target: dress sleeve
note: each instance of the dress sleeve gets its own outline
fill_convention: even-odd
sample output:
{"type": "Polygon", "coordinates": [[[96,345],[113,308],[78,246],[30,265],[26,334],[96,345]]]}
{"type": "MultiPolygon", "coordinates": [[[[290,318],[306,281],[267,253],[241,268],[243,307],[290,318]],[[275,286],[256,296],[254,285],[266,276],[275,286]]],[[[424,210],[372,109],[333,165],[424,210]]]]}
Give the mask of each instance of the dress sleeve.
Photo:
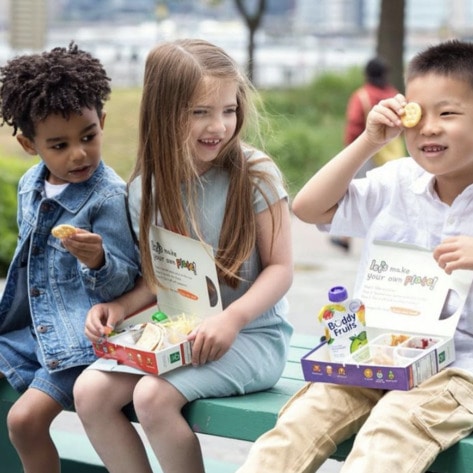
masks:
{"type": "Polygon", "coordinates": [[[281,172],[273,160],[261,151],[254,151],[249,154],[248,161],[253,164],[252,169],[265,173],[268,177],[269,183],[261,178],[256,178],[253,193],[253,206],[255,210],[255,213],[259,213],[268,208],[268,203],[271,205],[282,199],[287,199],[288,195],[284,184],[284,180],[281,172]]]}

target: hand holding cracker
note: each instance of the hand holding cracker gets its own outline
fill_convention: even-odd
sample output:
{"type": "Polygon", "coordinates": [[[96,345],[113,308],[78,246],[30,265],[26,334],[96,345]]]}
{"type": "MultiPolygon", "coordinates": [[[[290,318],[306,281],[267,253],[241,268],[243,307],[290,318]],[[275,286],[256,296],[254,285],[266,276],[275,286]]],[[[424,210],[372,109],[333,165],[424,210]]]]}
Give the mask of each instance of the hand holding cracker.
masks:
{"type": "Polygon", "coordinates": [[[91,269],[98,269],[103,266],[105,260],[105,256],[102,239],[100,235],[75,227],[69,224],[61,224],[51,229],[51,234],[55,237],[61,240],[63,246],[82,263],[91,269]]]}
{"type": "Polygon", "coordinates": [[[423,113],[419,104],[415,102],[410,102],[405,105],[404,109],[404,113],[401,117],[401,121],[404,127],[409,128],[415,127],[419,122],[423,113]]]}
{"type": "MultiPolygon", "coordinates": [[[[368,139],[371,144],[384,145],[394,138],[398,136],[403,130],[401,119],[406,101],[405,97],[401,94],[397,94],[396,96],[382,100],[371,109],[367,116],[366,125],[364,134],[368,139]]],[[[378,151],[379,148],[373,151],[378,151]]]]}

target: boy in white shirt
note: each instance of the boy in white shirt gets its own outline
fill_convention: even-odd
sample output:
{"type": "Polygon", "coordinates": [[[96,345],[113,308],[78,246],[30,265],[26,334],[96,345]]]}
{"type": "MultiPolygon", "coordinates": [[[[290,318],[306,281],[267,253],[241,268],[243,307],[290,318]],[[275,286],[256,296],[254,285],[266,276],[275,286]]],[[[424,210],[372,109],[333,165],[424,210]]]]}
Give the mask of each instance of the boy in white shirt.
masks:
{"type": "MultiPolygon", "coordinates": [[[[301,219],[333,234],[365,238],[366,250],[374,239],[408,243],[431,249],[437,262],[448,274],[457,269],[473,270],[473,72],[473,44],[452,40],[429,48],[416,56],[409,64],[406,80],[406,94],[379,101],[369,113],[365,131],[310,179],[293,201],[293,211],[301,219]],[[362,165],[386,143],[403,132],[411,157],[393,161],[368,173],[365,179],[353,179],[362,165]],[[412,128],[405,128],[401,121],[407,101],[420,103],[422,114],[420,121],[412,128]]],[[[345,439],[357,434],[353,447],[340,471],[352,473],[424,473],[439,453],[473,431],[473,290],[470,290],[455,336],[456,362],[410,391],[390,391],[321,383],[309,383],[296,393],[282,410],[276,426],[255,443],[245,464],[237,473],[311,473],[317,470],[345,439]]],[[[356,293],[362,281],[357,281],[356,293]]]]}

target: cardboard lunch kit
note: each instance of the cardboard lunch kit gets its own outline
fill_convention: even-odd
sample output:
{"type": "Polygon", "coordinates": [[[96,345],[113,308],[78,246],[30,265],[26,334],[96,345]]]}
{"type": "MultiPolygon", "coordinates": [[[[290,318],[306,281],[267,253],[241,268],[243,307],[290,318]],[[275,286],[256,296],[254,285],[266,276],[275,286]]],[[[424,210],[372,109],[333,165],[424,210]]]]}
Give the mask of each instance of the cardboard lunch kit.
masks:
{"type": "Polygon", "coordinates": [[[457,270],[448,276],[438,265],[430,251],[409,245],[377,241],[372,244],[366,264],[360,297],[365,307],[365,315],[367,343],[348,355],[344,361],[331,361],[329,346],[323,341],[301,359],[304,378],[308,381],[351,385],[371,388],[409,390],[447,366],[455,360],[453,336],[473,279],[473,271],[457,270]]]}
{"type": "Polygon", "coordinates": [[[152,227],[150,234],[150,244],[155,274],[160,284],[158,291],[158,305],[154,304],[130,316],[116,328],[111,336],[107,337],[103,343],[94,343],[94,349],[99,359],[90,367],[107,371],[117,371],[141,374],[145,372],[158,375],[191,363],[191,343],[186,340],[186,332],[190,330],[189,325],[198,323],[203,317],[221,312],[222,306],[216,268],[211,247],[199,241],[169,231],[159,227],[152,227]],[[152,316],[159,311],[165,313],[172,323],[164,321],[161,325],[166,328],[164,344],[160,349],[146,350],[136,345],[143,333],[147,324],[153,321],[152,316]],[[188,330],[180,330],[184,324],[188,330]]]}

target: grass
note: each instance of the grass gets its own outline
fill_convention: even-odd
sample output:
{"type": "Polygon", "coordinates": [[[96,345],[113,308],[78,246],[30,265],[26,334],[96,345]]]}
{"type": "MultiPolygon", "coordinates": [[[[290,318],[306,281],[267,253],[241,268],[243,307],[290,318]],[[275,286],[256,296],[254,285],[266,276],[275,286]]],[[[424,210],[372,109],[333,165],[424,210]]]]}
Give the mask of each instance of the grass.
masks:
{"type": "Polygon", "coordinates": [[[103,147],[103,158],[105,162],[115,169],[117,173],[125,179],[127,179],[133,167],[136,158],[138,143],[138,124],[141,89],[138,88],[134,89],[117,89],[112,92],[110,100],[106,103],[105,107],[107,115],[105,121],[103,147]]]}

